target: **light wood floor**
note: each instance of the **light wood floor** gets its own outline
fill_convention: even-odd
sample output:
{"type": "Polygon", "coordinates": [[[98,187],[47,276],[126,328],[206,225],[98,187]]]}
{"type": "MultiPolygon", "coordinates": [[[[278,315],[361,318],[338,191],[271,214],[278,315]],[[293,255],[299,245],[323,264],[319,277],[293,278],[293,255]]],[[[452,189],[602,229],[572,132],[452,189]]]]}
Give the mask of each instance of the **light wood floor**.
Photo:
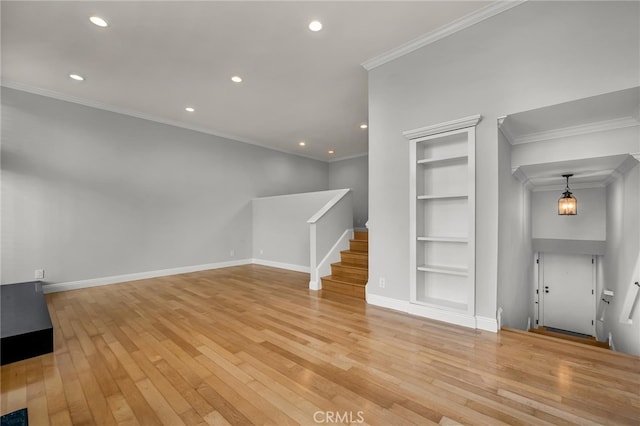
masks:
{"type": "Polygon", "coordinates": [[[640,358],[523,332],[506,331],[496,334],[456,327],[366,305],[361,301],[338,295],[319,295],[307,289],[309,275],[250,265],[47,295],[55,331],[55,353],[1,367],[1,414],[27,406],[31,425],[139,424],[143,425],[220,424],[329,424],[333,421],[387,425],[416,424],[640,424],[640,358]]]}

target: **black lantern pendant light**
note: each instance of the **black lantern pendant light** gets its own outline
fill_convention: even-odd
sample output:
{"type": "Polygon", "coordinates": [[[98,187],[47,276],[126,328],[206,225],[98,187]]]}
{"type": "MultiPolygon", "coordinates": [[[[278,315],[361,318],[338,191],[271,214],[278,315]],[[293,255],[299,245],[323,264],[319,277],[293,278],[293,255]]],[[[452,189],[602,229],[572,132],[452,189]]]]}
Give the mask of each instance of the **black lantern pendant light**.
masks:
{"type": "Polygon", "coordinates": [[[558,201],[558,215],[577,215],[577,200],[572,194],[569,189],[569,177],[573,176],[573,174],[566,174],[562,176],[566,178],[566,187],[562,197],[558,201]]]}

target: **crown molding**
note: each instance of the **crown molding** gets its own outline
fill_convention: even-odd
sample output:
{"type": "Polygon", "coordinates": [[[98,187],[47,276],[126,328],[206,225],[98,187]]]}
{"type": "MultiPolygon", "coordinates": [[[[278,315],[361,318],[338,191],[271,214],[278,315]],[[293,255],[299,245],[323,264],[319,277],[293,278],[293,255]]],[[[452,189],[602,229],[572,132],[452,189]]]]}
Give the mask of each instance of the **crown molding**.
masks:
{"type": "MultiPolygon", "coordinates": [[[[579,189],[602,188],[607,186],[623,176],[640,162],[640,153],[622,154],[623,160],[614,168],[609,168],[594,171],[580,172],[573,176],[574,181],[570,185],[571,189],[579,189]],[[584,181],[582,182],[575,182],[576,178],[584,181]]],[[[512,166],[512,176],[522,183],[525,189],[529,189],[534,192],[563,190],[567,184],[554,183],[557,181],[559,173],[552,175],[546,174],[542,176],[530,176],[526,171],[523,165],[512,166]]]]}
{"type": "Polygon", "coordinates": [[[506,120],[501,127],[505,135],[512,145],[518,145],[525,144],[569,137],[592,133],[615,130],[630,127],[639,126],[640,122],[635,117],[624,117],[614,119],[595,122],[563,128],[540,132],[532,133],[514,137],[508,126],[506,120]]]}
{"type": "Polygon", "coordinates": [[[607,186],[626,174],[630,170],[640,161],[640,153],[630,153],[626,159],[614,170],[613,169],[608,177],[604,182],[604,186],[607,186]]]}
{"type": "Polygon", "coordinates": [[[349,160],[368,156],[368,152],[366,153],[356,154],[349,156],[342,157],[338,158],[334,158],[327,161],[329,163],[334,163],[346,160],[349,160]]]}
{"type": "Polygon", "coordinates": [[[517,166],[512,168],[512,176],[514,176],[523,186],[525,190],[531,189],[532,187],[531,181],[529,177],[524,173],[521,166],[517,166]]]}
{"type": "Polygon", "coordinates": [[[386,52],[367,60],[360,65],[370,72],[373,69],[412,52],[446,37],[469,27],[519,5],[528,0],[508,0],[506,1],[496,1],[478,10],[464,16],[448,24],[386,52]]]}
{"type": "Polygon", "coordinates": [[[511,130],[511,126],[509,125],[510,121],[507,120],[508,116],[503,116],[498,118],[498,128],[503,134],[509,143],[512,145],[515,138],[513,131],[511,130]]]}
{"type": "MultiPolygon", "coordinates": [[[[566,184],[534,185],[532,184],[530,188],[532,192],[558,191],[560,192],[566,189],[566,184]]],[[[576,183],[578,184],[571,183],[570,188],[571,191],[585,189],[604,188],[606,185],[604,181],[599,182],[585,183],[576,183]]]]}
{"type": "MultiPolygon", "coordinates": [[[[522,183],[523,187],[527,190],[531,190],[534,192],[557,190],[565,190],[566,184],[560,184],[544,183],[547,182],[557,180],[557,176],[541,177],[529,177],[523,170],[522,166],[512,167],[512,176],[522,183]]],[[[597,188],[606,186],[606,181],[597,181],[595,182],[571,183],[571,189],[582,189],[597,188]]],[[[582,177],[596,178],[600,176],[607,176],[608,179],[613,170],[605,170],[598,173],[581,174],[582,177]]]]}
{"type": "Polygon", "coordinates": [[[41,96],[81,105],[114,113],[128,116],[197,132],[252,145],[286,154],[327,163],[327,160],[306,155],[297,152],[280,149],[249,139],[229,134],[214,131],[210,129],[164,118],[141,112],[91,100],[76,97],[47,89],[41,88],[3,79],[0,83],[0,86],[41,96]]]}
{"type": "Polygon", "coordinates": [[[403,136],[408,139],[414,139],[428,136],[436,134],[465,128],[475,126],[481,121],[481,115],[474,115],[446,122],[402,132],[403,136]]]}

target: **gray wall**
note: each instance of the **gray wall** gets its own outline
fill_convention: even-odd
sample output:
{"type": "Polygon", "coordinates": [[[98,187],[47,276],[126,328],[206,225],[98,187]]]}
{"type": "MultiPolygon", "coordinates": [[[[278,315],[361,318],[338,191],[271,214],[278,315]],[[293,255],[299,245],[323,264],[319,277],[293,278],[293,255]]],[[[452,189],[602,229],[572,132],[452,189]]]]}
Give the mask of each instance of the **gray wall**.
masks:
{"type": "Polygon", "coordinates": [[[33,280],[35,268],[44,268],[46,282],[63,282],[252,258],[251,198],[328,189],[328,164],[210,135],[9,89],[2,88],[2,283],[33,280]]]}
{"type": "Polygon", "coordinates": [[[596,240],[604,241],[606,237],[606,188],[588,188],[578,189],[570,188],[577,200],[578,214],[574,216],[562,216],[557,213],[558,200],[562,195],[564,189],[549,191],[537,191],[532,194],[532,238],[549,239],[596,240]]]}
{"type": "Polygon", "coordinates": [[[354,217],[354,228],[364,228],[368,218],[368,203],[369,199],[368,176],[368,155],[360,157],[336,161],[329,163],[329,189],[343,189],[347,188],[352,189],[354,217]]]}
{"type": "Polygon", "coordinates": [[[483,119],[477,129],[476,166],[477,209],[476,214],[476,315],[494,318],[497,306],[499,211],[498,117],[640,85],[638,2],[526,2],[516,7],[377,68],[369,72],[369,160],[370,282],[378,282],[380,277],[386,277],[386,288],[373,287],[369,290],[374,294],[405,301],[409,300],[409,145],[400,132],[475,114],[483,114],[483,119]]]}
{"type": "Polygon", "coordinates": [[[259,262],[274,266],[279,265],[291,269],[308,272],[310,265],[310,226],[308,222],[312,217],[337,195],[340,191],[322,191],[252,199],[253,247],[252,258],[259,262]]]}
{"type": "Polygon", "coordinates": [[[640,277],[634,275],[636,262],[640,261],[640,165],[636,165],[633,169],[607,187],[607,219],[606,223],[607,235],[606,252],[602,260],[604,281],[604,288],[614,292],[614,296],[606,309],[603,327],[604,331],[602,338],[606,339],[611,331],[616,350],[640,356],[640,300],[636,299],[632,325],[620,323],[620,317],[625,300],[629,293],[629,287],[633,286],[632,282],[637,281],[640,277]]]}
{"type": "Polygon", "coordinates": [[[503,326],[521,329],[527,329],[527,321],[529,317],[534,321],[534,284],[533,280],[534,262],[532,246],[532,201],[531,192],[525,189],[521,183],[512,175],[511,165],[511,145],[499,131],[499,223],[498,246],[498,306],[503,308],[502,321],[503,326]]]}

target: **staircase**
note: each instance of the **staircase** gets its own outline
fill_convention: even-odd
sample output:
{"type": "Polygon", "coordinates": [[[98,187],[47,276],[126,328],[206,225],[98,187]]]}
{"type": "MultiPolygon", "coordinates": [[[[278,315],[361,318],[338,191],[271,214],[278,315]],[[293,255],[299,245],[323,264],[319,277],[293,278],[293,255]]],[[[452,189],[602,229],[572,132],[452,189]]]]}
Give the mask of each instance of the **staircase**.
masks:
{"type": "Polygon", "coordinates": [[[546,329],[543,325],[537,328],[533,328],[529,329],[529,333],[530,332],[543,335],[575,342],[608,349],[610,349],[608,342],[604,342],[598,341],[595,337],[591,336],[584,337],[576,336],[571,335],[557,332],[546,329]]]}
{"type": "Polygon", "coordinates": [[[350,250],[341,251],[341,262],[335,263],[331,265],[331,275],[321,278],[323,292],[339,293],[365,300],[365,288],[368,278],[368,231],[354,231],[354,239],[350,240],[350,250]]]}

